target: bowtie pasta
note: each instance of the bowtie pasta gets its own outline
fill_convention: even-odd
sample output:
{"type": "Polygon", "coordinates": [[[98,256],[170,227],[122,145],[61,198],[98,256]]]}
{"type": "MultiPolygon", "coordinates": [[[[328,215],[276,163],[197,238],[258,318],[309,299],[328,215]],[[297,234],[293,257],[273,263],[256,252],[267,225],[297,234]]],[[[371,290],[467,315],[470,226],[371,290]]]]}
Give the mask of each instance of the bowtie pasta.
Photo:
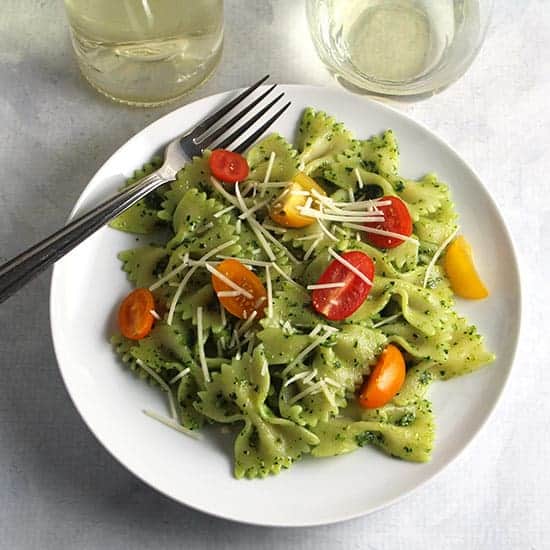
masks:
{"type": "MultiPolygon", "coordinates": [[[[394,457],[421,462],[429,460],[434,442],[434,417],[427,394],[430,383],[469,373],[494,360],[476,329],[454,310],[454,296],[439,258],[457,230],[457,219],[447,186],[431,173],[415,182],[400,175],[398,146],[392,130],[361,141],[327,114],[308,107],[302,115],[295,146],[273,133],[247,151],[248,179],[229,187],[210,176],[209,150],[183,167],[174,182],[152,193],[111,223],[113,228],[150,236],[159,242],[120,252],[119,258],[130,282],[138,288],[148,288],[154,296],[154,324],[145,337],[133,340],[116,333],[111,340],[123,362],[140,377],[168,394],[171,418],[149,411],[150,415],[188,435],[198,434],[205,424],[218,423],[235,427],[234,470],[236,477],[255,478],[277,473],[303,456],[326,457],[347,453],[369,444],[394,457]],[[315,285],[331,261],[349,251],[361,251],[374,262],[374,278],[362,304],[344,320],[330,320],[315,309],[308,286],[315,285]],[[398,246],[382,249],[373,245],[363,231],[361,206],[382,197],[397,197],[406,204],[412,223],[412,234],[398,246]],[[406,380],[389,402],[377,408],[361,408],[356,394],[388,344],[398,346],[406,362],[406,380]],[[221,292],[211,282],[226,258],[235,258],[260,280],[266,291],[262,308],[241,319],[222,307],[223,298],[239,297],[244,291],[236,284],[221,292]],[[270,218],[269,206],[278,201],[298,173],[311,177],[323,193],[312,194],[316,208],[306,190],[297,209],[315,216],[305,227],[286,226],[270,218]]],[[[156,159],[135,174],[130,183],[153,171],[160,163],[156,159]]]]}

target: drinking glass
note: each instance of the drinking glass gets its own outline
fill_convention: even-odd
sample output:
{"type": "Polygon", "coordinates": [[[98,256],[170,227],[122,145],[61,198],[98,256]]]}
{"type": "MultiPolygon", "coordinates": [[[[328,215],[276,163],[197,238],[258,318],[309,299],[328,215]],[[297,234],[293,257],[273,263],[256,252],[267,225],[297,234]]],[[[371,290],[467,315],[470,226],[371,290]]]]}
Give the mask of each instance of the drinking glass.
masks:
{"type": "Polygon", "coordinates": [[[482,44],[492,10],[493,0],[307,0],[307,15],[312,38],[320,58],[336,77],[344,82],[371,92],[392,95],[406,95],[435,93],[459,78],[471,64],[482,44]]]}
{"type": "Polygon", "coordinates": [[[70,25],[74,50],[82,73],[92,86],[111,99],[129,104],[144,106],[158,105],[176,99],[201,83],[213,72],[221,55],[223,40],[223,0],[64,0],[70,25]]]}

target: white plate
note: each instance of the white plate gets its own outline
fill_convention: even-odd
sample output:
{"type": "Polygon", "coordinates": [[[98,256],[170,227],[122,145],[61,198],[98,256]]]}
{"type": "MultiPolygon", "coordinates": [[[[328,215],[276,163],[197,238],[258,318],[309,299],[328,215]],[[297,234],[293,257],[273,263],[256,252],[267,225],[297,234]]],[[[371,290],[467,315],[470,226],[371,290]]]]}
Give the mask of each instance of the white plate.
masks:
{"type": "MultiPolygon", "coordinates": [[[[361,138],[392,127],[400,143],[402,175],[415,178],[433,170],[450,185],[464,232],[473,245],[479,269],[492,293],[488,301],[458,302],[458,309],[477,325],[498,358],[494,364],[470,376],[434,384],[431,391],[437,423],[436,445],[430,464],[414,464],[392,459],[373,449],[363,449],[349,455],[324,459],[306,458],[278,476],[253,481],[233,479],[231,438],[213,431],[198,442],[161,425],[142,414],[143,408],[165,411],[165,396],[136,378],[118,362],[109,344],[116,305],[130,289],[116,256],[119,251],[136,245],[135,237],[105,227],[55,265],[51,290],[51,325],[56,354],[67,389],[83,419],[102,444],[134,474],[153,487],[183,504],[222,517],[253,524],[280,526],[300,526],[326,524],[366,514],[393,502],[434,476],[463,450],[487,419],[503,389],[512,365],[520,323],[520,287],[517,263],[506,227],[491,197],[473,172],[450,147],[417,123],[383,105],[340,91],[303,86],[284,86],[293,104],[287,115],[273,128],[292,140],[301,111],[306,105],[328,111],[361,138]]],[[[127,142],[99,170],[77,202],[73,215],[90,207],[114,191],[131,172],[162,150],[162,146],[224,101],[231,93],[206,98],[181,108],[150,125],[127,142]]]]}

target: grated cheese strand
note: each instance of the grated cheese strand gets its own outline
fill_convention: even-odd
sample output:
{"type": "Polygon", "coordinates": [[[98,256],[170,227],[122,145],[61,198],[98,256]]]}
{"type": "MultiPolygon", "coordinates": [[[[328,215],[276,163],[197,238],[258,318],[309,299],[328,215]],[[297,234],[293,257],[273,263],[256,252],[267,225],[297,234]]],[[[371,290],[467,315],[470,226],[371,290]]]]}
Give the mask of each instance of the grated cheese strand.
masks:
{"type": "Polygon", "coordinates": [[[312,342],[298,354],[292,362],[288,364],[282,372],[283,376],[287,372],[293,367],[300,362],[316,348],[322,344],[327,340],[333,335],[331,332],[327,332],[324,334],[316,337],[314,341],[312,342]]]}
{"type": "Polygon", "coordinates": [[[225,297],[236,297],[243,294],[241,292],[236,290],[231,290],[233,291],[219,291],[217,292],[217,296],[218,298],[225,297]]]}
{"type": "Polygon", "coordinates": [[[284,279],[296,288],[297,288],[302,291],[309,297],[309,293],[307,291],[303,286],[296,282],[289,276],[275,263],[273,263],[272,266],[284,279]]]}
{"type": "Polygon", "coordinates": [[[298,401],[309,395],[321,392],[322,391],[321,386],[321,382],[317,382],[317,383],[310,386],[301,392],[292,397],[289,401],[289,405],[292,405],[298,401]]]}
{"type": "Polygon", "coordinates": [[[429,276],[441,254],[454,238],[459,230],[458,226],[447,238],[440,246],[434,254],[427,267],[426,270],[423,282],[423,288],[426,287],[429,276]]]}
{"type": "Polygon", "coordinates": [[[188,266],[188,253],[186,256],[182,258],[182,264],[171,271],[166,275],[156,281],[156,282],[149,286],[149,291],[153,291],[160,287],[182,271],[188,266]]]}
{"type": "Polygon", "coordinates": [[[231,239],[225,243],[221,244],[202,256],[199,260],[197,264],[192,267],[187,273],[178,286],[171,302],[167,319],[167,324],[171,326],[174,314],[177,303],[187,283],[200,266],[200,262],[206,260],[220,252],[226,248],[238,242],[238,239],[231,239]]]}
{"type": "Polygon", "coordinates": [[[315,240],[307,250],[303,258],[304,261],[308,260],[321,242],[323,240],[323,236],[321,236],[315,240]]]}
{"type": "Polygon", "coordinates": [[[252,294],[243,288],[238,285],[222,273],[213,267],[208,264],[205,264],[206,269],[216,277],[243,296],[249,299],[253,298],[252,294]]]}
{"type": "Polygon", "coordinates": [[[305,241],[309,240],[318,239],[320,236],[322,239],[322,235],[318,233],[316,233],[314,234],[305,236],[294,239],[296,241],[305,241]]]}
{"type": "Polygon", "coordinates": [[[308,370],[305,370],[293,376],[289,379],[283,384],[283,388],[297,381],[306,377],[310,374],[308,370]]]}
{"type": "Polygon", "coordinates": [[[272,151],[270,155],[268,164],[265,176],[263,182],[263,186],[260,192],[260,196],[263,197],[264,195],[266,186],[269,181],[273,167],[276,155],[274,151],[272,151]]]}
{"type": "Polygon", "coordinates": [[[329,254],[335,259],[357,276],[363,281],[367,284],[371,286],[373,285],[372,281],[363,273],[349,262],[343,258],[343,257],[336,253],[333,249],[329,247],[328,250],[329,254]]]}
{"type": "Polygon", "coordinates": [[[316,368],[314,368],[312,372],[305,378],[304,379],[304,384],[310,384],[315,377],[317,376],[318,372],[316,368]]]}
{"type": "Polygon", "coordinates": [[[270,266],[266,264],[265,268],[266,278],[267,300],[267,317],[272,319],[273,315],[273,301],[272,282],[270,270],[270,266]]]}
{"type": "Polygon", "coordinates": [[[378,328],[385,325],[390,323],[399,318],[402,314],[401,312],[386,318],[382,320],[377,323],[373,324],[373,328],[378,328]]]}
{"type": "Polygon", "coordinates": [[[376,213],[369,215],[345,214],[347,215],[336,214],[332,214],[310,208],[300,207],[299,211],[301,215],[313,218],[320,220],[340,222],[383,222],[385,219],[383,215],[376,213]]]}
{"type": "Polygon", "coordinates": [[[236,206],[232,205],[218,211],[215,213],[213,215],[214,218],[218,218],[234,209],[235,207],[236,206]]]}
{"type": "Polygon", "coordinates": [[[211,182],[215,190],[220,194],[232,205],[239,208],[239,205],[235,197],[228,193],[223,187],[220,181],[215,178],[216,177],[211,176],[211,182]]]}
{"type": "Polygon", "coordinates": [[[193,431],[186,428],[180,424],[155,412],[155,411],[144,409],[142,412],[146,415],[155,420],[177,431],[185,434],[196,439],[201,439],[201,435],[198,433],[193,431]]]}
{"type": "Polygon", "coordinates": [[[253,260],[246,258],[242,258],[231,256],[218,254],[216,258],[225,259],[234,259],[246,265],[256,266],[259,267],[263,267],[271,265],[271,262],[261,261],[257,260],[253,260]]]}
{"type": "Polygon", "coordinates": [[[239,219],[244,220],[251,216],[253,213],[262,208],[268,205],[269,201],[267,200],[259,203],[258,203],[249,209],[248,209],[246,213],[239,215],[239,219]]]}
{"type": "Polygon", "coordinates": [[[202,308],[200,305],[197,309],[197,342],[199,350],[199,359],[205,382],[210,382],[210,376],[206,360],[204,348],[203,333],[203,323],[202,308]]]}
{"type": "Polygon", "coordinates": [[[157,310],[152,309],[148,312],[157,320],[161,320],[161,319],[160,315],[155,311],[157,310]]]}
{"type": "Polygon", "coordinates": [[[187,367],[180,372],[171,379],[169,380],[169,384],[172,385],[176,382],[183,378],[185,376],[190,373],[190,369],[191,368],[187,367]]]}
{"type": "Polygon", "coordinates": [[[325,397],[332,407],[336,407],[336,402],[333,395],[331,393],[328,389],[327,385],[324,379],[320,381],[320,386],[322,391],[325,396],[325,397]]]}
{"type": "MultiPolygon", "coordinates": [[[[256,220],[253,216],[245,218],[252,230],[256,236],[259,242],[264,249],[267,255],[270,260],[275,261],[276,258],[268,243],[259,229],[260,226],[256,220]]],[[[241,195],[238,182],[235,185],[235,191],[237,199],[237,204],[243,213],[247,213],[247,208],[244,200],[241,195]]]]}
{"type": "Polygon", "coordinates": [[[248,329],[251,326],[258,314],[258,313],[255,309],[242,325],[239,329],[238,331],[238,335],[239,337],[243,335],[248,329]]]}
{"type": "Polygon", "coordinates": [[[354,169],[354,173],[356,177],[357,182],[359,189],[362,189],[364,187],[364,183],[362,179],[361,175],[358,168],[357,167],[354,169]]]}
{"type": "Polygon", "coordinates": [[[389,231],[378,229],[360,225],[353,223],[343,223],[344,227],[356,230],[379,235],[390,237],[405,241],[410,241],[419,244],[416,238],[389,231]]]}
{"type": "Polygon", "coordinates": [[[309,290],[321,290],[326,289],[341,288],[345,286],[345,282],[333,282],[335,283],[316,284],[308,285],[307,288],[309,290]]]}
{"type": "Polygon", "coordinates": [[[163,390],[167,392],[170,411],[173,419],[177,421],[177,412],[175,403],[173,395],[171,390],[169,386],[154,370],[149,367],[141,360],[137,358],[136,363],[152,377],[159,385],[163,390]]]}

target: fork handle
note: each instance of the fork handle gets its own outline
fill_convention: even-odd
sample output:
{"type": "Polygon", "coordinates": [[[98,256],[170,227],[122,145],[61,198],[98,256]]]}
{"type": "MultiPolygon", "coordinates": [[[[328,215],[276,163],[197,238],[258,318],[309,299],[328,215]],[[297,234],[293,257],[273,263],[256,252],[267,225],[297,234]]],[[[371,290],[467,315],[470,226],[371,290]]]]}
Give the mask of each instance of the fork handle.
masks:
{"type": "Polygon", "coordinates": [[[74,220],[53,234],[7,262],[0,266],[0,304],[37,275],[71,250],[106,223],[114,218],[164,183],[174,179],[174,174],[160,168],[104,202],[90,211],[74,220]]]}

